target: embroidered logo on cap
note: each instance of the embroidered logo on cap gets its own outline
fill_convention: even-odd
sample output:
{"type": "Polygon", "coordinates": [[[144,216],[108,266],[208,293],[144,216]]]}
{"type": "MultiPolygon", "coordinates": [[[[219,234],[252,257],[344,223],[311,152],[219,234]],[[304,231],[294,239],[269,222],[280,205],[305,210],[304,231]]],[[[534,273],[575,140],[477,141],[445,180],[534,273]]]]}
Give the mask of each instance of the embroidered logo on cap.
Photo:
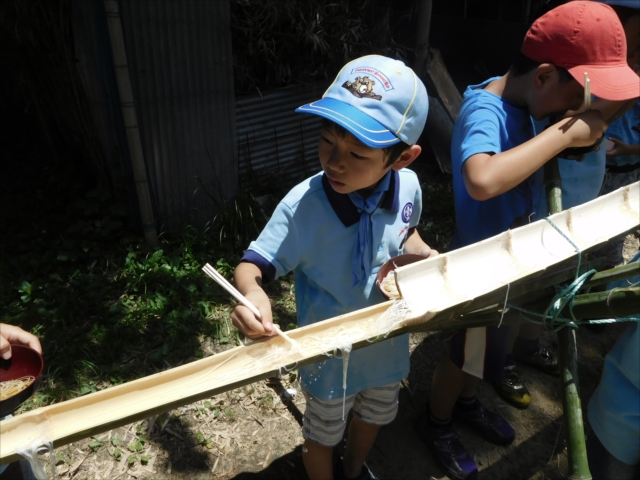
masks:
{"type": "Polygon", "coordinates": [[[413,211],[413,207],[412,203],[408,202],[403,208],[402,213],[402,219],[404,223],[408,223],[412,216],[413,211]]]}
{"type": "Polygon", "coordinates": [[[351,74],[358,74],[353,82],[345,81],[342,87],[350,91],[355,96],[359,98],[368,98],[377,100],[381,100],[382,96],[375,93],[373,90],[373,85],[379,85],[386,91],[392,90],[393,86],[387,76],[380,71],[370,67],[358,67],[351,70],[351,74]],[[377,82],[370,77],[373,77],[379,81],[377,82]]]}

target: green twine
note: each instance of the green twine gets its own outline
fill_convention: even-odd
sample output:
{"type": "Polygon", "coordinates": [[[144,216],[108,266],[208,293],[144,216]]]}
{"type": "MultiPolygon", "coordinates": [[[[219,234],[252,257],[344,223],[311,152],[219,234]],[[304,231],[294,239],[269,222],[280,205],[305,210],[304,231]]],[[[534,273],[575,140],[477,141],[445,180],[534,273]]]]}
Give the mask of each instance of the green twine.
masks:
{"type": "MultiPolygon", "coordinates": [[[[550,220],[547,216],[545,219],[565,240],[567,240],[578,254],[578,261],[575,275],[574,282],[577,281],[582,259],[582,253],[579,247],[567,236],[550,220]]],[[[595,273],[595,270],[592,271],[595,273]]]]}
{"type": "Polygon", "coordinates": [[[612,323],[626,321],[640,321],[640,318],[630,317],[602,320],[580,320],[576,319],[573,313],[573,303],[576,295],[586,281],[598,271],[593,269],[579,276],[582,258],[582,253],[578,246],[557,227],[549,218],[544,218],[560,235],[570,243],[578,254],[578,261],[574,281],[570,284],[562,288],[553,298],[543,314],[525,309],[517,306],[509,305],[509,307],[526,314],[543,318],[540,322],[529,318],[523,317],[532,322],[541,324],[550,330],[556,332],[567,326],[571,328],[577,329],[579,324],[587,324],[612,323]],[[560,313],[568,306],[569,307],[570,319],[561,316],[560,313]]]}

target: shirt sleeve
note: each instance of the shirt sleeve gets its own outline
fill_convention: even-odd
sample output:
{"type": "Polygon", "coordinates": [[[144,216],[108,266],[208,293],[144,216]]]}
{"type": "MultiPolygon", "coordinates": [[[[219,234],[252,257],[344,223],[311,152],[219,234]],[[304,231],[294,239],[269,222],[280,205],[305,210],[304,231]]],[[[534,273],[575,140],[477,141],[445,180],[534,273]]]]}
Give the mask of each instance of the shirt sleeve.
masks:
{"type": "Polygon", "coordinates": [[[267,279],[272,280],[288,273],[296,268],[301,260],[301,246],[299,233],[292,209],[283,200],[276,208],[269,221],[256,241],[251,243],[243,259],[252,263],[256,263],[263,273],[267,272],[267,279]],[[275,275],[272,276],[273,271],[253,261],[256,257],[251,252],[257,254],[272,265],[275,269],[275,275]]]}
{"type": "Polygon", "coordinates": [[[492,153],[496,154],[501,152],[500,142],[501,136],[501,131],[498,117],[487,108],[478,107],[467,109],[467,114],[462,122],[462,141],[460,145],[461,155],[462,164],[473,155],[481,153],[492,153]]]}

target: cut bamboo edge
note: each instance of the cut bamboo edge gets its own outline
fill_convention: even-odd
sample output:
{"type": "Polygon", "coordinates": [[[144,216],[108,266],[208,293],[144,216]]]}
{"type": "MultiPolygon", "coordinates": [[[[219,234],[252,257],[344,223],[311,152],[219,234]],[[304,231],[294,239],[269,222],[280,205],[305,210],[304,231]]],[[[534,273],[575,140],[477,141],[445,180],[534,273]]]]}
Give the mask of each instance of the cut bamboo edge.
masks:
{"type": "MultiPolygon", "coordinates": [[[[351,335],[353,349],[361,348],[381,339],[394,337],[408,332],[446,329],[449,323],[456,323],[454,316],[504,301],[508,285],[511,292],[526,289],[526,284],[545,274],[557,281],[562,270],[572,278],[577,251],[548,221],[542,220],[460,249],[394,270],[398,286],[412,311],[390,330],[377,332],[360,327],[373,324],[395,304],[393,300],[287,332],[290,338],[298,342],[300,349],[296,350],[281,337],[276,336],[239,347],[175,368],[71,400],[30,411],[0,422],[0,465],[19,460],[18,450],[52,441],[54,448],[137,421],[276,375],[280,372],[316,362],[331,354],[305,340],[319,337],[330,338],[339,331],[364,332],[363,336],[351,335]]],[[[601,245],[613,237],[638,227],[640,223],[640,181],[594,200],[549,218],[582,252],[601,245]]]]}

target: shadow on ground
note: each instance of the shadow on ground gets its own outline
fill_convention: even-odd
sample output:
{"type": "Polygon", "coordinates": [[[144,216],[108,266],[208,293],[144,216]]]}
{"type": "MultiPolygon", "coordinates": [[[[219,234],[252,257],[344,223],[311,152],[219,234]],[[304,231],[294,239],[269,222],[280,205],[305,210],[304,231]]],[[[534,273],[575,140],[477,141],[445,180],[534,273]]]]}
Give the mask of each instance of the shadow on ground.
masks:
{"type": "MultiPolygon", "coordinates": [[[[565,478],[566,460],[559,378],[553,377],[526,366],[519,366],[533,397],[533,402],[527,410],[519,410],[508,405],[499,398],[491,386],[484,383],[480,385],[478,395],[484,403],[504,416],[513,424],[517,434],[515,443],[506,447],[492,445],[478,437],[465,426],[459,426],[458,430],[469,453],[476,461],[480,469],[479,480],[496,480],[530,479],[535,480],[565,478]]],[[[416,420],[424,413],[434,369],[447,352],[450,334],[438,332],[424,338],[413,351],[411,359],[411,371],[401,390],[398,416],[392,424],[382,429],[367,462],[373,472],[381,479],[405,479],[446,478],[433,457],[414,431],[416,420]]],[[[588,400],[598,383],[605,353],[611,348],[625,325],[612,325],[602,332],[593,332],[583,327],[578,331],[579,369],[581,376],[581,395],[585,414],[588,400]]],[[[279,479],[290,480],[307,478],[302,461],[301,446],[276,459],[261,472],[245,472],[235,475],[233,480],[248,479],[279,479]]],[[[545,332],[543,341],[554,346],[555,336],[545,332]]],[[[585,431],[590,431],[587,423],[585,431]]]]}

